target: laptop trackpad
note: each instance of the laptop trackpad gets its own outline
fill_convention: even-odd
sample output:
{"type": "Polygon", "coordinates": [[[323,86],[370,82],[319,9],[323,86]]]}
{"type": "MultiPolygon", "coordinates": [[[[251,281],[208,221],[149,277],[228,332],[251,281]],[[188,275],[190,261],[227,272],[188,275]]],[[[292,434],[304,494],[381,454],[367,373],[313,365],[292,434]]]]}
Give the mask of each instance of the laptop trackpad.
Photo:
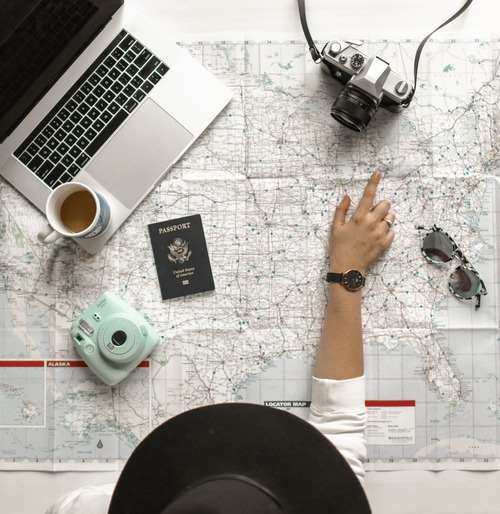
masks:
{"type": "Polygon", "coordinates": [[[146,98],[144,102],[132,113],[99,153],[91,162],[85,170],[127,207],[133,208],[172,163],[183,149],[192,141],[193,135],[150,98],[146,98]]]}

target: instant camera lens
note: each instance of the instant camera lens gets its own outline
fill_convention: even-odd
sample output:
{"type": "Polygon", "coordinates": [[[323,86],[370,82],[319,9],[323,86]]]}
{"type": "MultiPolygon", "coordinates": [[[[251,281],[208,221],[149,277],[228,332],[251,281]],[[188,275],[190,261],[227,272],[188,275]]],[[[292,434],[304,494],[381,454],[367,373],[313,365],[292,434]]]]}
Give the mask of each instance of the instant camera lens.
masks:
{"type": "Polygon", "coordinates": [[[127,335],[124,331],[120,330],[113,332],[111,339],[112,343],[116,346],[121,346],[125,343],[127,339],[127,335]]]}
{"type": "Polygon", "coordinates": [[[422,246],[422,250],[429,261],[439,264],[448,262],[453,258],[454,252],[453,244],[449,237],[442,233],[437,231],[433,231],[425,236],[422,246]]]}
{"type": "Polygon", "coordinates": [[[450,276],[449,285],[455,294],[464,299],[471,299],[478,293],[481,287],[481,283],[479,277],[473,272],[459,265],[450,276]]]}
{"type": "Polygon", "coordinates": [[[378,100],[368,95],[359,89],[348,83],[336,98],[332,106],[331,111],[332,117],[345,126],[357,132],[362,132],[366,130],[368,124],[376,112],[379,104],[378,100]]]}

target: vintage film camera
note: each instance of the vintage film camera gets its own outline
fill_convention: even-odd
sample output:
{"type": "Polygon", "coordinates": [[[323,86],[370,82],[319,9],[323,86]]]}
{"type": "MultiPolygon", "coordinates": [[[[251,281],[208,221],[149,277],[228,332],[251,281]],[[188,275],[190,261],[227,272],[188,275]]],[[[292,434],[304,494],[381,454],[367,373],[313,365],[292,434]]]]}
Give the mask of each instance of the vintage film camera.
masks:
{"type": "Polygon", "coordinates": [[[73,322],[71,328],[71,334],[75,349],[93,372],[104,382],[109,385],[115,385],[123,380],[151,353],[158,343],[160,338],[143,316],[119,297],[106,291],[96,302],[80,314],[73,322]]]}
{"type": "Polygon", "coordinates": [[[424,38],[418,46],[414,60],[414,79],[412,85],[391,69],[390,64],[378,56],[370,56],[363,52],[363,43],[358,41],[329,41],[320,52],[316,46],[308,28],[305,11],[305,0],[298,0],[299,14],[305,37],[313,60],[324,65],[333,77],[346,85],[334,101],[331,110],[331,115],[343,125],[357,132],[364,132],[380,105],[393,112],[397,112],[410,105],[416,89],[419,59],[424,46],[428,39],[438,30],[452,21],[463,13],[471,4],[473,0],[467,0],[457,12],[424,38]]]}
{"type": "Polygon", "coordinates": [[[380,105],[394,112],[399,112],[411,99],[415,90],[404,79],[391,70],[390,64],[377,56],[369,56],[362,52],[363,42],[342,42],[332,41],[327,43],[322,51],[323,63],[328,69],[332,76],[346,85],[334,101],[331,110],[331,115],[342,124],[358,132],[364,131],[380,105]]]}

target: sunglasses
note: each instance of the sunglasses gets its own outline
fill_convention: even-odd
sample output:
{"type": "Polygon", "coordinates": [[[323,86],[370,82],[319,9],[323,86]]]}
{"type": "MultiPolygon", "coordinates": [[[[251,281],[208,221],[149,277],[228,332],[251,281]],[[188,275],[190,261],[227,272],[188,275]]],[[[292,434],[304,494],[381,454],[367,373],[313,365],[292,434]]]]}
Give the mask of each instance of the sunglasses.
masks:
{"type": "Polygon", "coordinates": [[[427,233],[423,240],[421,251],[426,261],[434,264],[441,265],[455,259],[459,260],[460,264],[452,273],[449,278],[448,287],[451,293],[457,298],[461,300],[470,300],[476,297],[476,303],[475,308],[478,309],[481,303],[481,296],[486,295],[487,291],[484,283],[475,269],[469,262],[459,248],[451,236],[435,225],[430,229],[422,226],[417,226],[417,230],[425,230],[427,233]]]}

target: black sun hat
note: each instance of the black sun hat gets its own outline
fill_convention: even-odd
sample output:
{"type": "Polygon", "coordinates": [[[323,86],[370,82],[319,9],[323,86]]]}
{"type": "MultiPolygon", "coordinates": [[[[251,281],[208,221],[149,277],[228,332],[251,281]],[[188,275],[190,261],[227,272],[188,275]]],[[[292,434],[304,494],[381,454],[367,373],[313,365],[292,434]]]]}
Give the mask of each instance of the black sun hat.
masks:
{"type": "Polygon", "coordinates": [[[289,413],[269,407],[242,403],[226,403],[187,411],[165,422],[148,435],[135,450],[124,467],[113,494],[108,514],[370,514],[370,508],[361,484],[343,457],[327,438],[307,422],[289,413]]]}

